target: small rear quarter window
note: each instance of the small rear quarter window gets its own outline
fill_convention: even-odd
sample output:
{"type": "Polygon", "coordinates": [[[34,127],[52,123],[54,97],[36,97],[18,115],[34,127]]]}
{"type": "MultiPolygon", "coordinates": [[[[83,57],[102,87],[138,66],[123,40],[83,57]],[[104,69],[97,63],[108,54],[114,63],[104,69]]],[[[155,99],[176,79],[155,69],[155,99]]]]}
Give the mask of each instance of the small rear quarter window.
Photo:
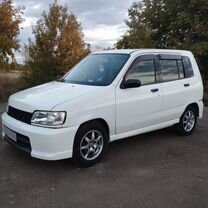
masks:
{"type": "Polygon", "coordinates": [[[195,76],[194,75],[192,65],[190,60],[189,57],[184,56],[182,59],[184,67],[185,77],[188,78],[195,76]]]}
{"type": "Polygon", "coordinates": [[[179,78],[182,79],[184,78],[184,70],[182,62],[182,60],[177,60],[178,70],[179,74],[179,78]]]}

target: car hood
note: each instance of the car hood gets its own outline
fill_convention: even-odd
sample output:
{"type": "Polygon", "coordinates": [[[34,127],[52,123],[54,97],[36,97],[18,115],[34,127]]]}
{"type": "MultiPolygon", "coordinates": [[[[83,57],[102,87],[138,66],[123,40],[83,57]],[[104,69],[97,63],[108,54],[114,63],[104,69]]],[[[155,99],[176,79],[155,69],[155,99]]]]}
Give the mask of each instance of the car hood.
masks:
{"type": "Polygon", "coordinates": [[[56,106],[63,103],[70,101],[88,93],[92,93],[102,88],[102,87],[97,86],[93,86],[81,85],[58,82],[55,81],[28,89],[27,90],[21,91],[11,96],[9,100],[9,105],[12,105],[11,106],[25,111],[32,112],[36,110],[51,110],[56,106]]]}

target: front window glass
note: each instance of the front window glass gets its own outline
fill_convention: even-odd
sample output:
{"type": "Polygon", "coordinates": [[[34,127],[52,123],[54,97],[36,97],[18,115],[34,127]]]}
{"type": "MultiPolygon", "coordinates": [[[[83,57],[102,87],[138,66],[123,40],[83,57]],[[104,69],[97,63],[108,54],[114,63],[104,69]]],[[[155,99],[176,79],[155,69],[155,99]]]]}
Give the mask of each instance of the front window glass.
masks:
{"type": "Polygon", "coordinates": [[[138,61],[133,67],[127,75],[126,80],[131,79],[135,79],[140,80],[142,85],[154,84],[155,82],[155,65],[154,60],[141,60],[143,61],[138,61]]]}
{"type": "Polygon", "coordinates": [[[126,54],[93,54],[88,56],[78,64],[64,77],[62,81],[64,82],[78,84],[89,85],[102,86],[106,86],[110,84],[115,78],[118,74],[124,65],[127,61],[130,55],[126,54]]]}

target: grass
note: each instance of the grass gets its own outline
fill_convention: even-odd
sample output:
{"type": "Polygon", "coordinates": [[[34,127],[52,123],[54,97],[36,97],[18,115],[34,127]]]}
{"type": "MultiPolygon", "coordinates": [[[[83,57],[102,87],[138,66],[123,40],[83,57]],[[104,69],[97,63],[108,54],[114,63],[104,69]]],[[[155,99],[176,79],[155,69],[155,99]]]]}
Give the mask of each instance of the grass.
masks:
{"type": "Polygon", "coordinates": [[[0,78],[2,78],[7,77],[8,79],[8,77],[14,79],[18,79],[20,77],[21,73],[20,71],[14,71],[10,72],[0,71],[0,78]]]}

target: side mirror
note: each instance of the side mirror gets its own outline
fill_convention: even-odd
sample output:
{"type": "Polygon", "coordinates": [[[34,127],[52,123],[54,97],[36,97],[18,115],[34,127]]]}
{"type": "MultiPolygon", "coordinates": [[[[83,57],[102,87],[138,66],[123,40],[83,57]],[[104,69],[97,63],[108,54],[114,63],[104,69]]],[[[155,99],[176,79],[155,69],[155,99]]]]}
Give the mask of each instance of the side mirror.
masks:
{"type": "Polygon", "coordinates": [[[137,88],[141,86],[141,81],[136,79],[131,79],[127,80],[123,80],[122,84],[121,85],[121,89],[133,88],[137,88]]]}

